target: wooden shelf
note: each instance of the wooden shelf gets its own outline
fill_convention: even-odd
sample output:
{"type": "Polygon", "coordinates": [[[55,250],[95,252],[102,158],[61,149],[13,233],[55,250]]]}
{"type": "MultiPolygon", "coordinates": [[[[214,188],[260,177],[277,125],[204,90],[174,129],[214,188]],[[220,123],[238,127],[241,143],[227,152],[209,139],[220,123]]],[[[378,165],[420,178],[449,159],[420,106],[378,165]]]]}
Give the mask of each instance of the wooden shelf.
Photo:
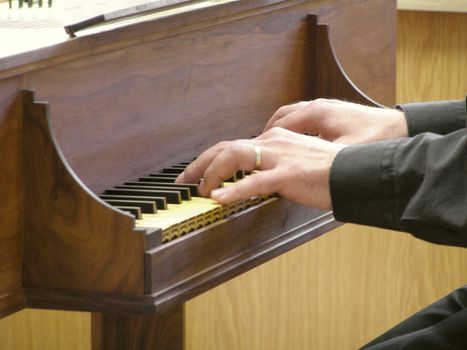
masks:
{"type": "Polygon", "coordinates": [[[454,12],[467,13],[467,0],[398,0],[398,10],[404,10],[425,11],[448,12],[454,12]]]}

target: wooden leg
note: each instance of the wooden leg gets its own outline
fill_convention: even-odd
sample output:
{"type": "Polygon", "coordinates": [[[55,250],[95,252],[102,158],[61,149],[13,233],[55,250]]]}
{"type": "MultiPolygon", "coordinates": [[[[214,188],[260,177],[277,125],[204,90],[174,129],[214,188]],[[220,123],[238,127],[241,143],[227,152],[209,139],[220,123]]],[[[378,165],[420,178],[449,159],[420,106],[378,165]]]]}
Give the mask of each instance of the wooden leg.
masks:
{"type": "Polygon", "coordinates": [[[147,349],[156,350],[182,350],[184,343],[184,314],[183,305],[159,315],[132,315],[110,314],[102,314],[96,313],[92,315],[92,350],[143,350],[147,349]]]}

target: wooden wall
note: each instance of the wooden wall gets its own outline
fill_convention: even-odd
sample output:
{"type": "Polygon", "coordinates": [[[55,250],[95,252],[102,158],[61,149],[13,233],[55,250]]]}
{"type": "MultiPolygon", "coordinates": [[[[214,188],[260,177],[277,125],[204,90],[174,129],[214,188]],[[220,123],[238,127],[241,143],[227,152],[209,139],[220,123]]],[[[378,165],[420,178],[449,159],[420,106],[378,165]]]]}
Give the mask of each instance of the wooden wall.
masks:
{"type": "Polygon", "coordinates": [[[7,350],[91,350],[91,343],[90,314],[85,313],[26,309],[0,320],[0,349],[7,350]]]}
{"type": "MultiPolygon", "coordinates": [[[[353,225],[344,226],[194,299],[186,305],[186,350],[291,349],[355,349],[414,312],[457,287],[467,282],[467,250],[432,245],[412,238],[408,235],[353,225]]],[[[467,42],[467,14],[415,13],[403,12],[399,14],[398,49],[398,101],[462,98],[467,91],[467,47],[461,44],[467,42]]],[[[50,311],[24,310],[0,321],[0,349],[48,349],[90,349],[89,314],[50,311]]]]}
{"type": "Polygon", "coordinates": [[[397,102],[436,100],[434,99],[463,99],[467,93],[467,13],[448,13],[399,11],[398,24],[398,56],[397,73],[398,77],[397,90],[397,102]]]}
{"type": "Polygon", "coordinates": [[[356,349],[406,317],[467,281],[467,251],[454,248],[440,248],[414,239],[404,234],[353,225],[346,225],[235,279],[189,302],[186,307],[187,315],[187,350],[209,350],[220,349],[227,350],[250,349],[259,350],[356,349]]]}

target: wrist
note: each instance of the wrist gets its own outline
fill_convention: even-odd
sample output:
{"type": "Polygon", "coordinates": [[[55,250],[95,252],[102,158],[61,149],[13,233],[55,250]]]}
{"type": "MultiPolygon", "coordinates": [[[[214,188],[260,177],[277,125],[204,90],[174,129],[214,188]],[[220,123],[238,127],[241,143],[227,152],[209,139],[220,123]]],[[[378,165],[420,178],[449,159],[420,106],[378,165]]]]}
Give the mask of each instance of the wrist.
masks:
{"type": "Polygon", "coordinates": [[[325,193],[323,198],[323,202],[322,209],[331,210],[332,208],[332,199],[330,186],[331,180],[331,173],[334,162],[338,154],[349,145],[335,143],[333,149],[329,153],[328,164],[327,162],[326,171],[323,177],[323,184],[324,184],[323,188],[325,188],[325,193]]]}
{"type": "Polygon", "coordinates": [[[393,135],[397,138],[398,137],[408,137],[408,129],[407,120],[405,114],[402,110],[395,109],[394,112],[394,123],[393,128],[395,135],[393,135]]]}

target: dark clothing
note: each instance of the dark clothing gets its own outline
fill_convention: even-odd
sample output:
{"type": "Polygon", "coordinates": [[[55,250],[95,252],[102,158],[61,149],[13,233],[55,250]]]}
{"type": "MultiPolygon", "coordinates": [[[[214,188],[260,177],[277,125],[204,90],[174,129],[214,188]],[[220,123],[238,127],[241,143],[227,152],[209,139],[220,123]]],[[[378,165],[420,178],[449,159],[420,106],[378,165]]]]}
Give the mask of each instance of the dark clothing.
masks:
{"type": "Polygon", "coordinates": [[[465,101],[416,104],[402,106],[406,114],[409,130],[412,134],[430,129],[435,132],[452,132],[446,135],[424,133],[411,137],[360,145],[352,145],[342,150],[335,159],[331,168],[330,183],[333,211],[337,220],[408,232],[422,239],[436,243],[467,247],[467,114],[465,101]],[[426,126],[422,123],[426,115],[426,126]]]}
{"type": "MultiPolygon", "coordinates": [[[[408,232],[421,239],[435,243],[467,247],[467,98],[466,101],[451,101],[409,104],[397,107],[405,112],[410,137],[362,145],[352,145],[342,150],[333,161],[330,177],[330,189],[334,214],[337,220],[408,232]]],[[[412,349],[467,349],[467,285],[411,317],[365,346],[365,350],[412,349]]]]}
{"type": "Polygon", "coordinates": [[[448,134],[452,132],[466,127],[467,116],[466,111],[467,96],[465,101],[460,100],[456,101],[444,101],[417,103],[408,104],[397,106],[397,108],[403,110],[406,116],[408,126],[409,136],[414,136],[426,132],[430,132],[442,135],[448,134]]]}
{"type": "Polygon", "coordinates": [[[443,349],[450,350],[463,350],[467,349],[467,286],[464,286],[419,312],[409,318],[363,347],[362,350],[385,350],[389,349],[406,350],[404,349],[417,350],[443,349]]]}

